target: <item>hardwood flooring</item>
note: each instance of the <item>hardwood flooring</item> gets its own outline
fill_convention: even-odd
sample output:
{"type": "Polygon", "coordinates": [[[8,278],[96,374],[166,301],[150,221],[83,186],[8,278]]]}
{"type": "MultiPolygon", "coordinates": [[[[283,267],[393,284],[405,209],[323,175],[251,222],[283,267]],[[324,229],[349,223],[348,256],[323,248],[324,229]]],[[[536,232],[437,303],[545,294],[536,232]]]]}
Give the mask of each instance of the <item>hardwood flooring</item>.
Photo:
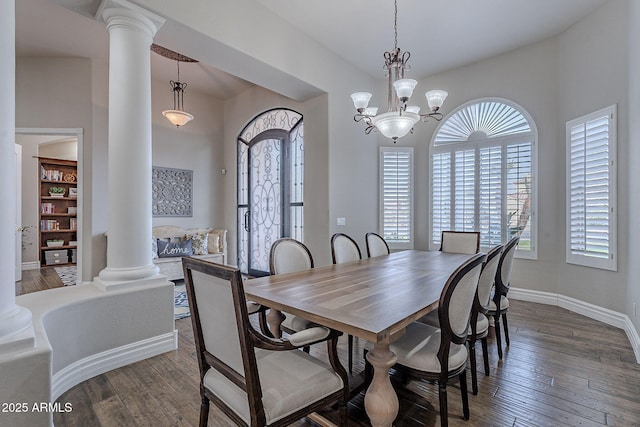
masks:
{"type": "MultiPolygon", "coordinates": [[[[488,377],[483,374],[480,344],[477,348],[479,372],[479,395],[470,395],[471,420],[463,421],[460,394],[455,380],[449,388],[449,422],[452,427],[463,426],[640,426],[640,365],[636,363],[630,343],[623,331],[558,307],[512,300],[509,315],[511,346],[505,352],[503,362],[498,362],[495,340],[489,339],[491,373],[488,377]]],[[[129,426],[197,426],[199,406],[198,374],[190,317],[176,321],[179,343],[178,349],[98,376],[80,384],[63,394],[58,401],[72,404],[73,412],[53,415],[56,427],[71,426],[94,427],[129,426]]],[[[400,397],[400,410],[395,426],[439,426],[437,387],[432,384],[413,382],[404,387],[396,374],[391,378],[400,397]]],[[[16,287],[17,294],[62,286],[53,268],[27,272],[16,287]]],[[[359,393],[349,403],[349,425],[368,427],[369,423],[364,411],[363,393],[359,393]]],[[[217,427],[233,426],[232,422],[212,404],[208,426],[217,427]]],[[[340,355],[346,365],[346,337],[341,337],[340,355]]],[[[360,356],[355,362],[354,371],[358,374],[363,368],[363,362],[360,356]]],[[[293,426],[314,426],[310,420],[301,420],[293,426]]],[[[363,342],[356,341],[356,352],[361,356],[363,342]]],[[[321,357],[322,349],[314,350],[321,357]]]]}

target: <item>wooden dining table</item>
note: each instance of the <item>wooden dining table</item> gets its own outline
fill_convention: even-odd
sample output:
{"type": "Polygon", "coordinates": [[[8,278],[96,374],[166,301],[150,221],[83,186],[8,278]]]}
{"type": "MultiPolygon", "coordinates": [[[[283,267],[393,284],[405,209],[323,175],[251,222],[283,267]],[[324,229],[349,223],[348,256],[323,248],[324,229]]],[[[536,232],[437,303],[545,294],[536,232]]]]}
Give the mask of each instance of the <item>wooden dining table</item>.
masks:
{"type": "Polygon", "coordinates": [[[374,369],[373,379],[365,394],[365,408],[373,427],[391,426],[398,413],[398,399],[389,379],[389,369],[396,363],[396,357],[390,349],[390,344],[402,335],[407,325],[437,308],[441,291],[450,275],[463,263],[473,255],[427,251],[409,250],[342,264],[319,267],[300,272],[256,278],[245,281],[244,285],[247,298],[271,308],[272,313],[269,317],[269,326],[272,332],[279,334],[283,311],[373,343],[373,348],[366,356],[374,369]]]}

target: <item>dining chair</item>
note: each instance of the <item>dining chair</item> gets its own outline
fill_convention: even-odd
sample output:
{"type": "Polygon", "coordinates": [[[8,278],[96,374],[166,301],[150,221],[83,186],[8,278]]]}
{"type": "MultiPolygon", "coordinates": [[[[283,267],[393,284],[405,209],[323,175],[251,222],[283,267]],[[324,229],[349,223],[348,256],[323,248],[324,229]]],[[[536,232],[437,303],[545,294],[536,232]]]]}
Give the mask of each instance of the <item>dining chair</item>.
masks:
{"type": "MultiPolygon", "coordinates": [[[[275,241],[271,246],[269,259],[270,271],[271,275],[283,274],[307,270],[314,267],[314,263],[313,258],[308,248],[300,241],[290,238],[282,238],[275,241]]],[[[286,316],[280,328],[289,335],[311,327],[311,322],[304,318],[287,313],[281,313],[286,316]]],[[[309,348],[304,348],[307,353],[309,348]]]]}
{"type": "Polygon", "coordinates": [[[477,339],[481,340],[485,375],[489,375],[488,343],[487,340],[489,328],[489,321],[486,315],[489,309],[489,305],[491,298],[491,293],[503,245],[496,245],[487,252],[487,259],[483,268],[479,279],[478,286],[471,313],[470,326],[467,339],[471,369],[472,383],[472,394],[477,395],[478,391],[475,346],[477,339]]]}
{"type": "Polygon", "coordinates": [[[479,252],[480,242],[480,232],[442,231],[441,238],[441,246],[440,251],[454,253],[473,254],[479,252]]]}
{"type": "MultiPolygon", "coordinates": [[[[447,384],[449,379],[459,377],[464,419],[469,419],[469,410],[466,373],[468,351],[465,345],[468,333],[471,311],[483,265],[487,255],[479,253],[467,260],[450,275],[440,295],[438,310],[440,329],[420,322],[410,323],[401,337],[390,344],[390,350],[398,357],[394,369],[405,375],[422,380],[439,383],[439,410],[442,427],[448,426],[447,384]]],[[[366,348],[371,349],[372,345],[368,343],[366,348]]]]}
{"type": "Polygon", "coordinates": [[[384,238],[378,234],[373,232],[368,232],[365,236],[367,254],[369,258],[390,254],[390,250],[388,245],[384,238]]]}
{"type": "Polygon", "coordinates": [[[348,235],[341,233],[335,233],[331,238],[331,247],[333,264],[340,264],[358,260],[362,258],[360,249],[356,242],[348,235]]]}
{"type": "MultiPolygon", "coordinates": [[[[331,238],[331,248],[333,264],[340,264],[359,260],[362,258],[360,249],[356,242],[349,236],[343,233],[335,233],[331,238]]],[[[353,336],[348,334],[348,369],[350,374],[352,373],[353,363],[353,336]]]]}
{"type": "Polygon", "coordinates": [[[285,339],[272,339],[263,335],[252,326],[249,320],[241,274],[237,268],[196,259],[183,257],[187,293],[192,312],[191,316],[196,347],[196,357],[198,362],[201,400],[199,426],[207,427],[210,402],[214,402],[236,425],[253,426],[285,426],[328,405],[337,403],[339,407],[340,425],[346,426],[346,404],[348,396],[348,378],[346,372],[339,362],[337,351],[337,341],[340,333],[324,327],[314,327],[294,334],[285,339]],[[329,364],[297,349],[303,346],[323,341],[327,342],[329,364]]]}
{"type": "Polygon", "coordinates": [[[507,296],[510,286],[510,278],[513,260],[517,246],[519,242],[519,236],[515,236],[505,244],[499,261],[494,283],[494,290],[492,298],[490,302],[487,315],[494,317],[495,334],[498,351],[499,359],[502,359],[503,355],[500,327],[500,317],[502,320],[506,345],[508,347],[510,343],[507,319],[507,314],[509,307],[509,301],[507,296]]]}

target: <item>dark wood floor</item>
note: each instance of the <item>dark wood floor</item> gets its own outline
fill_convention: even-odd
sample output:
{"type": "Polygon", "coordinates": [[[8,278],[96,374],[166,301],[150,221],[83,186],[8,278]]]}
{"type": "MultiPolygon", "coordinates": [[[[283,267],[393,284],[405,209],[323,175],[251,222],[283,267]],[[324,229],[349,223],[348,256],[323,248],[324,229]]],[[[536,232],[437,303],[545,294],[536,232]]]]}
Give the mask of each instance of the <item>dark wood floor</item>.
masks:
{"type": "MultiPolygon", "coordinates": [[[[463,421],[459,391],[456,386],[449,389],[450,426],[640,426],[640,365],[636,364],[630,344],[623,331],[557,307],[517,301],[512,301],[509,315],[511,342],[502,362],[498,362],[495,341],[490,340],[491,376],[479,375],[479,395],[470,397],[471,420],[463,421]]],[[[199,405],[198,376],[190,318],[176,321],[179,338],[179,349],[98,376],[74,387],[60,397],[59,402],[73,404],[73,412],[54,415],[56,427],[69,426],[197,426],[199,405]]],[[[437,388],[430,384],[413,382],[404,388],[394,375],[392,379],[400,397],[400,411],[395,426],[439,426],[437,388]]],[[[63,285],[52,268],[25,272],[23,280],[16,285],[17,295],[63,285]]],[[[363,407],[363,393],[351,400],[348,410],[350,426],[369,426],[363,407]]],[[[232,426],[231,421],[212,405],[209,426],[232,426]]],[[[346,362],[346,339],[341,344],[341,356],[346,362]]],[[[301,420],[294,426],[313,426],[313,422],[301,420]]],[[[358,373],[364,366],[360,359],[354,368],[358,373]]],[[[356,344],[358,354],[362,354],[362,342],[356,344]]]]}

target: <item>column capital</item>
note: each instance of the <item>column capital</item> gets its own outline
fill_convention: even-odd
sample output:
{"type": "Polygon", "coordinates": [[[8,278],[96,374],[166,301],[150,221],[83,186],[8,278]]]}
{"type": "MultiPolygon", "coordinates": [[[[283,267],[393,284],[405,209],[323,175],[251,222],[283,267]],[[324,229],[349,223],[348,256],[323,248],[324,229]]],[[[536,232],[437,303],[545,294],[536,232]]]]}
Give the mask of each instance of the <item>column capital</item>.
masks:
{"type": "Polygon", "coordinates": [[[102,1],[96,13],[96,20],[106,23],[108,29],[114,26],[123,26],[138,30],[146,31],[152,39],[156,33],[166,20],[160,16],[130,2],[126,0],[102,0],[102,1]]]}

